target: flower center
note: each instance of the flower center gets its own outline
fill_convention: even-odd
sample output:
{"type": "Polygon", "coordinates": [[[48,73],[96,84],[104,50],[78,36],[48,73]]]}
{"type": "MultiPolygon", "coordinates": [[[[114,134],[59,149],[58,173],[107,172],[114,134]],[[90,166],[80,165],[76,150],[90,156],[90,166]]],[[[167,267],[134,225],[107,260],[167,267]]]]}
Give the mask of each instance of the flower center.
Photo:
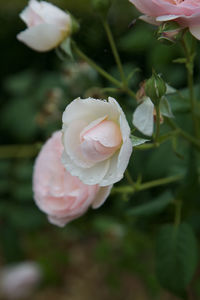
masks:
{"type": "Polygon", "coordinates": [[[80,134],[81,148],[82,155],[88,160],[95,162],[99,162],[107,159],[113,155],[120,147],[122,140],[121,132],[119,126],[115,122],[105,119],[104,120],[85,131],[80,134]]]}

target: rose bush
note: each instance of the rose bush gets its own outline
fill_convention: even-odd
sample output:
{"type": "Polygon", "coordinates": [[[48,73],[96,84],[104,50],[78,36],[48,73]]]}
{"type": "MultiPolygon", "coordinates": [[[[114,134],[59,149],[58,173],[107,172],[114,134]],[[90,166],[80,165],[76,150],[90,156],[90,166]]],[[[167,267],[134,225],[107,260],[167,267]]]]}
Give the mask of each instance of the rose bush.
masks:
{"type": "Polygon", "coordinates": [[[69,15],[63,11],[52,4],[44,1],[39,2],[35,0],[30,0],[29,5],[24,9],[20,15],[21,19],[24,21],[28,28],[24,31],[20,32],[17,36],[17,38],[31,48],[37,51],[41,51],[41,52],[50,50],[56,47],[66,38],[70,35],[71,31],[71,19],[69,15]]]}
{"type": "Polygon", "coordinates": [[[67,106],[63,114],[63,138],[64,150],[62,158],[63,163],[68,171],[73,175],[79,177],[85,184],[99,184],[100,186],[104,186],[112,184],[122,179],[125,170],[128,164],[130,156],[132,152],[132,146],[130,138],[130,128],[123,112],[121,108],[115,99],[109,97],[108,101],[90,98],[86,99],[76,99],[67,106]]]}
{"type": "Polygon", "coordinates": [[[169,21],[173,20],[180,24],[181,27],[188,27],[192,35],[199,39],[200,39],[200,0],[128,0],[135,5],[138,10],[146,15],[139,17],[148,23],[159,24],[162,22],[169,21]]]}
{"type": "Polygon", "coordinates": [[[72,176],[64,167],[61,162],[61,158],[63,147],[61,140],[61,131],[59,131],[54,133],[52,137],[44,144],[36,160],[34,168],[33,179],[33,184],[34,198],[39,208],[48,215],[48,218],[51,223],[61,227],[70,221],[84,214],[90,206],[97,208],[105,201],[108,196],[112,186],[102,187],[95,185],[90,186],[83,183],[76,177],[72,176]]]}

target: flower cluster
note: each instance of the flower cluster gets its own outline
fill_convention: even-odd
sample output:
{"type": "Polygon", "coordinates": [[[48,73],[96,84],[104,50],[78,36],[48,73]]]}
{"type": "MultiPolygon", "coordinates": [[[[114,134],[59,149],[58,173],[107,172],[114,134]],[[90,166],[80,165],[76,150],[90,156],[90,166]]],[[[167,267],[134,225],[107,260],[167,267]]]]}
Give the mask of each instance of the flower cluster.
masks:
{"type": "MultiPolygon", "coordinates": [[[[36,160],[33,178],[33,188],[35,201],[40,209],[47,214],[50,222],[59,226],[63,226],[69,222],[85,213],[90,206],[97,208],[105,201],[108,196],[113,184],[122,179],[130,158],[133,146],[130,137],[130,129],[124,113],[115,99],[110,97],[106,100],[89,98],[85,99],[75,99],[66,107],[62,118],[63,126],[62,131],[57,132],[46,142],[36,160]]],[[[61,47],[66,53],[71,51],[65,49],[69,46],[67,42],[73,30],[73,21],[70,15],[57,7],[44,1],[29,0],[29,4],[20,15],[21,19],[25,22],[28,28],[18,34],[17,38],[33,49],[39,51],[48,51],[62,43],[61,47]]],[[[144,15],[139,18],[153,24],[160,24],[171,20],[181,28],[188,27],[190,31],[196,38],[200,40],[200,1],[188,0],[130,0],[144,15]]],[[[166,85],[159,75],[154,74],[146,83],[139,98],[139,104],[133,115],[132,123],[139,131],[148,136],[153,136],[154,118],[157,118],[157,128],[163,120],[163,116],[170,118],[174,117],[165,94],[169,93],[170,87],[166,85]]],[[[174,26],[168,28],[168,35],[174,34],[174,26]]],[[[111,2],[106,0],[105,4],[106,12],[111,2]]],[[[95,2],[99,9],[100,1],[95,2]]]]}
{"type": "Polygon", "coordinates": [[[54,133],[52,137],[48,140],[42,148],[36,160],[34,169],[33,180],[33,188],[35,201],[40,209],[47,214],[50,222],[61,227],[65,225],[70,221],[77,218],[86,212],[89,207],[97,208],[105,201],[108,196],[113,184],[121,179],[126,168],[132,151],[132,145],[130,139],[130,129],[120,105],[111,97],[108,101],[88,98],[89,99],[76,99],[69,104],[63,114],[63,130],[54,133]]]}

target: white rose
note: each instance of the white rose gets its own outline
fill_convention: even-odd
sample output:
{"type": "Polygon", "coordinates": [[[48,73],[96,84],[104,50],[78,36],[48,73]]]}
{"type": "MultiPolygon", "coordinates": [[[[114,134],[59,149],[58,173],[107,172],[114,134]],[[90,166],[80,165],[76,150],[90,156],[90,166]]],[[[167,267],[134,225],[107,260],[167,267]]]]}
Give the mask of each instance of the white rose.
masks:
{"type": "Polygon", "coordinates": [[[67,106],[63,114],[63,139],[64,151],[62,157],[62,161],[67,170],[74,176],[76,176],[86,184],[92,185],[97,184],[104,186],[110,185],[122,179],[125,170],[128,164],[130,156],[132,152],[132,146],[130,138],[130,128],[123,112],[121,108],[115,99],[109,97],[108,101],[90,98],[86,99],[76,99],[67,106]]]}
{"type": "Polygon", "coordinates": [[[22,262],[24,263],[19,263],[15,265],[7,266],[1,269],[0,274],[0,292],[1,296],[6,297],[6,299],[23,299],[29,297],[34,291],[40,282],[41,280],[42,274],[39,265],[34,262],[22,262]]]}
{"type": "Polygon", "coordinates": [[[50,3],[43,1],[39,2],[35,0],[30,0],[28,6],[24,9],[20,15],[20,18],[24,21],[28,28],[17,35],[17,39],[21,41],[31,48],[37,51],[41,51],[41,52],[50,50],[56,47],[66,38],[70,35],[71,31],[71,19],[69,15],[62,10],[50,3]]]}

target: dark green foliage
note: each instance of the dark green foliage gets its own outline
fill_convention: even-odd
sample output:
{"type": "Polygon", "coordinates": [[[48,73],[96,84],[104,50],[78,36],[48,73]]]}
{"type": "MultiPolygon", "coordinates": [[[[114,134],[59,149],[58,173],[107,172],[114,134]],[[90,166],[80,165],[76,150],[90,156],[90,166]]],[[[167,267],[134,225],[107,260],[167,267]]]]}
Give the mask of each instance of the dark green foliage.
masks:
{"type": "Polygon", "coordinates": [[[162,286],[179,295],[183,295],[186,290],[188,285],[192,279],[197,266],[198,258],[198,253],[197,242],[193,230],[187,223],[183,223],[178,226],[169,225],[165,225],[161,228],[157,237],[156,246],[156,269],[158,278],[162,286]]]}
{"type": "Polygon", "coordinates": [[[145,216],[157,214],[161,212],[172,202],[173,197],[172,194],[168,191],[163,194],[160,195],[154,200],[141,205],[137,205],[137,206],[129,210],[127,214],[131,216],[145,217],[145,216]]]}

